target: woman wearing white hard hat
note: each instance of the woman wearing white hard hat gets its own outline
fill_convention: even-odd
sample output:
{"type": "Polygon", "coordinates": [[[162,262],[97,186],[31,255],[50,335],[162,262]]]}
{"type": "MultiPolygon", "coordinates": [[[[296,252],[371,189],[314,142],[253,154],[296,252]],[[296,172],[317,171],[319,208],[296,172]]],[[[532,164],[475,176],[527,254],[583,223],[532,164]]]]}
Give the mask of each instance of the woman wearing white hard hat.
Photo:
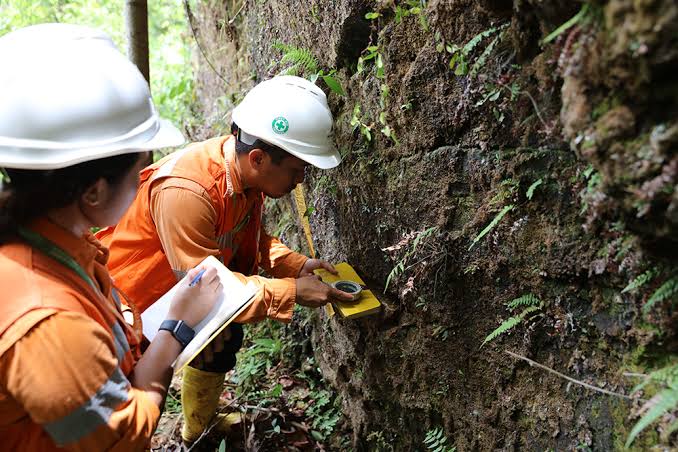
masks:
{"type": "Polygon", "coordinates": [[[142,355],[140,324],[127,325],[120,310],[123,294],[117,291],[105,267],[108,252],[89,232],[92,227],[116,224],[134,198],[138,185],[138,172],[149,162],[151,149],[182,144],[182,133],[157,116],[146,82],[136,68],[120,54],[106,35],[82,26],[48,24],[23,29],[0,38],[0,154],[4,177],[0,198],[0,423],[3,450],[131,450],[145,450],[156,426],[171,377],[171,366],[187,338],[181,334],[191,330],[212,308],[220,285],[214,269],[209,268],[196,286],[182,285],[167,314],[174,332],[161,330],[142,355]]]}

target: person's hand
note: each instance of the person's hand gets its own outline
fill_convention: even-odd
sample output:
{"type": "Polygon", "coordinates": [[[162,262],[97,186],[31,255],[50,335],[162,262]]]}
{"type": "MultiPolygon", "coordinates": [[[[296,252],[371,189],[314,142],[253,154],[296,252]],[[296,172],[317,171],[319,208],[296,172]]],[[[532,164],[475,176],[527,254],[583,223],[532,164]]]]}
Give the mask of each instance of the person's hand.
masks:
{"type": "Polygon", "coordinates": [[[326,270],[335,275],[338,273],[334,266],[328,262],[324,260],[318,259],[308,259],[300,271],[298,277],[310,276],[314,275],[313,271],[322,268],[326,270]]]}
{"type": "Polygon", "coordinates": [[[306,276],[296,279],[296,303],[308,307],[319,307],[332,302],[349,302],[354,299],[351,295],[334,288],[329,285],[322,282],[319,276],[306,276]]]}
{"type": "Polygon", "coordinates": [[[176,320],[182,320],[189,326],[193,328],[204,319],[206,315],[210,312],[222,290],[222,285],[218,277],[216,269],[212,267],[207,267],[199,282],[193,288],[188,285],[204,266],[200,266],[190,270],[181,282],[179,287],[172,301],[168,314],[167,319],[176,320]]]}
{"type": "Polygon", "coordinates": [[[198,368],[202,368],[204,363],[212,363],[214,360],[214,354],[223,351],[225,343],[229,341],[232,336],[230,327],[226,327],[218,336],[213,339],[191,363],[191,365],[198,368]]]}

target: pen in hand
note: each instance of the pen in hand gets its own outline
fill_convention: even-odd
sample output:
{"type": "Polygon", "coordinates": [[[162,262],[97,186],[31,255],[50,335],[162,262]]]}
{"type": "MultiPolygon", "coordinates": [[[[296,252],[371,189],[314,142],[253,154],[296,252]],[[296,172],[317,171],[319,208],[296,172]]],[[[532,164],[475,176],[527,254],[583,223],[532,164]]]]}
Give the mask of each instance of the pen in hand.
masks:
{"type": "Polygon", "coordinates": [[[206,270],[206,268],[204,268],[199,271],[199,272],[192,280],[189,284],[189,287],[192,287],[196,285],[201,279],[206,270]]]}

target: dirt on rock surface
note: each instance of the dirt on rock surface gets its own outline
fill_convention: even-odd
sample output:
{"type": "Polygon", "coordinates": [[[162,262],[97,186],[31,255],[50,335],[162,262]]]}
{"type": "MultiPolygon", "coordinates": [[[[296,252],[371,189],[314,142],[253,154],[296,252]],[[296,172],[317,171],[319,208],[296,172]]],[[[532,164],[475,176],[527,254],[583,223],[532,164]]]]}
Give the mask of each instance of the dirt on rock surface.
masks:
{"type": "MultiPolygon", "coordinates": [[[[316,249],[325,260],[350,262],[377,293],[385,308],[379,315],[343,321],[319,310],[313,321],[312,344],[321,373],[340,393],[355,450],[424,450],[426,434],[439,428],[456,450],[622,450],[642,403],[589,390],[505,353],[509,350],[577,380],[626,396],[638,381],[623,374],[650,370],[676,352],[675,315],[670,303],[657,304],[647,315],[641,311],[650,294],[675,273],[678,235],[678,6],[674,0],[599,0],[586,3],[552,0],[308,1],[276,0],[244,2],[203,2],[191,12],[198,42],[199,98],[209,127],[192,131],[194,140],[230,130],[228,111],[252,85],[294,65],[290,47],[309,52],[325,75],[332,69],[346,96],[332,91],[319,77],[317,83],[326,91],[335,119],[335,141],[345,159],[335,171],[314,170],[305,182],[316,249]],[[506,307],[507,302],[532,294],[535,308],[511,329],[484,344],[486,337],[503,321],[522,312],[506,307]],[[650,269],[655,276],[645,286],[622,292],[629,282],[650,269]]],[[[278,214],[269,216],[270,229],[289,233],[297,215],[288,199],[274,203],[278,214]]],[[[675,437],[662,435],[662,423],[650,427],[633,444],[640,451],[654,444],[677,447],[675,437]]]]}

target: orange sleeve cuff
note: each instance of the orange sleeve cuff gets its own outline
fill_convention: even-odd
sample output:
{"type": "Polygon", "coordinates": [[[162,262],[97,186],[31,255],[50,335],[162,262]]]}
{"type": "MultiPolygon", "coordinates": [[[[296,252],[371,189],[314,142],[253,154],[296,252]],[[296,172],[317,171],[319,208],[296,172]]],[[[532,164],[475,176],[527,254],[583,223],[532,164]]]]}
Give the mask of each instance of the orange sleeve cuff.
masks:
{"type": "Polygon", "coordinates": [[[269,280],[269,283],[273,292],[273,299],[267,315],[270,318],[287,323],[291,321],[296,299],[296,280],[293,278],[285,278],[283,279],[273,279],[269,280]]]}
{"type": "Polygon", "coordinates": [[[295,278],[273,279],[264,278],[259,276],[245,277],[237,273],[235,274],[244,284],[248,281],[253,281],[260,289],[251,305],[234,320],[239,323],[253,323],[268,318],[283,322],[290,322],[296,301],[296,282],[295,278]]]}

